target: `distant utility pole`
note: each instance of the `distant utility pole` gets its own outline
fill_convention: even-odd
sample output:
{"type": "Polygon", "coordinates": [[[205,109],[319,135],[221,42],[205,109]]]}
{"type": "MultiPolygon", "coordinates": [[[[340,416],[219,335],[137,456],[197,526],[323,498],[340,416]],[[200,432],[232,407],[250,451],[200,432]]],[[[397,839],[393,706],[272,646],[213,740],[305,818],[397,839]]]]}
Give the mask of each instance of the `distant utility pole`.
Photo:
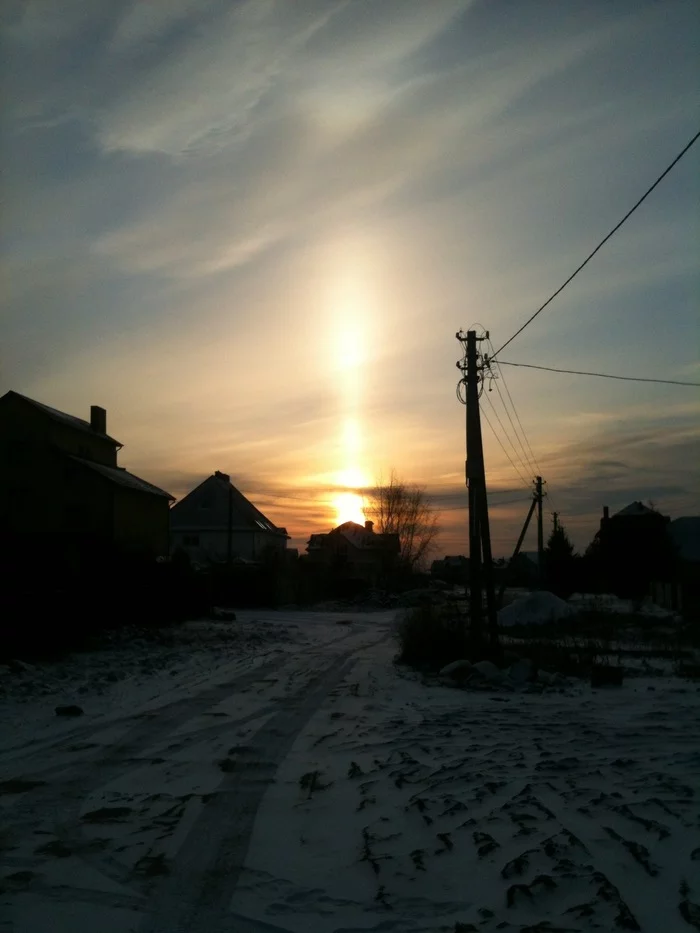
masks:
{"type": "Polygon", "coordinates": [[[541,475],[535,478],[535,498],[537,505],[537,537],[538,559],[538,567],[539,583],[542,587],[544,580],[544,547],[543,524],[543,483],[541,475]]]}
{"type": "MultiPolygon", "coordinates": [[[[535,509],[538,511],[537,525],[538,537],[538,575],[541,586],[544,574],[544,559],[542,519],[543,481],[538,475],[534,482],[534,488],[532,501],[513,553],[505,570],[497,596],[497,605],[501,607],[509,573],[514,566],[519,554],[535,509]]],[[[558,526],[558,512],[553,513],[555,531],[558,526]]]]}
{"type": "Polygon", "coordinates": [[[491,645],[494,649],[498,647],[498,635],[489,520],[479,402],[480,387],[483,383],[484,360],[478,349],[477,343],[488,338],[488,332],[482,337],[477,337],[476,331],[459,332],[455,335],[463,349],[463,357],[456,365],[464,374],[458,385],[458,397],[466,406],[466,441],[467,457],[465,467],[465,477],[468,490],[469,525],[469,592],[470,596],[469,639],[477,650],[483,639],[484,589],[486,594],[486,612],[491,645]],[[462,385],[466,390],[463,398],[461,393],[462,385]]]}

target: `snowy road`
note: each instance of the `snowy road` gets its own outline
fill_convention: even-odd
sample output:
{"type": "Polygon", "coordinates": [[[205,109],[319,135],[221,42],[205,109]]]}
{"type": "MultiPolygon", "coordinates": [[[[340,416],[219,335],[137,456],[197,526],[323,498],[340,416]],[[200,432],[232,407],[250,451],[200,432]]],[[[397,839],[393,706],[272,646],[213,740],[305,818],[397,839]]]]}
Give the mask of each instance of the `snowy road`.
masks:
{"type": "Polygon", "coordinates": [[[583,686],[541,695],[459,691],[423,682],[392,667],[391,614],[341,616],[294,613],[243,614],[241,627],[265,626],[270,637],[253,651],[188,659],[170,679],[154,675],[94,696],[82,693],[86,715],[67,724],[53,718],[53,694],[35,701],[24,726],[15,697],[0,710],[4,741],[0,755],[0,927],[1,933],[185,933],[350,933],[354,931],[575,931],[628,929],[685,933],[700,928],[700,693],[695,686],[671,679],[634,680],[620,690],[594,692],[583,686]]]}

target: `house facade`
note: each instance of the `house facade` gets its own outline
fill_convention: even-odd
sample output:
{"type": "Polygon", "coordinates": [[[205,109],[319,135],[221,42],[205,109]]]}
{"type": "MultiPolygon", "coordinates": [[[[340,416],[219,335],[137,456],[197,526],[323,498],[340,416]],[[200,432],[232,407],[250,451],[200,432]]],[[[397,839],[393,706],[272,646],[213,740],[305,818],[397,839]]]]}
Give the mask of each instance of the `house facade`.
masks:
{"type": "Polygon", "coordinates": [[[11,391],[0,398],[0,532],[4,546],[16,552],[23,547],[46,554],[47,549],[59,549],[67,558],[94,557],[115,549],[148,557],[168,554],[169,504],[172,498],[167,492],[118,466],[117,457],[122,444],[107,433],[106,411],[98,406],[91,406],[90,422],[60,411],[11,391]]]}
{"type": "Polygon", "coordinates": [[[312,534],[307,545],[308,563],[314,566],[323,568],[347,579],[359,580],[375,585],[396,566],[400,550],[399,536],[395,534],[374,533],[372,521],[367,521],[364,526],[348,520],[328,533],[312,534]]]}
{"type": "Polygon", "coordinates": [[[173,506],[170,511],[171,551],[185,551],[195,564],[229,562],[233,560],[260,561],[286,550],[289,537],[285,528],[276,526],[233,485],[228,474],[216,471],[173,506]]]}
{"type": "Polygon", "coordinates": [[[700,618],[700,516],[684,516],[671,521],[667,527],[667,532],[674,552],[674,563],[672,573],[664,579],[656,579],[652,581],[650,592],[652,600],[663,607],[679,612],[696,621],[700,618]]]}
{"type": "Polygon", "coordinates": [[[448,555],[440,559],[432,561],[430,573],[433,579],[441,581],[446,584],[463,586],[468,582],[469,576],[469,561],[467,557],[463,555],[448,555]]]}
{"type": "Polygon", "coordinates": [[[673,567],[673,549],[668,533],[670,518],[639,501],[634,501],[613,515],[604,507],[600,527],[589,550],[598,566],[601,582],[606,591],[614,593],[622,598],[643,599],[648,593],[653,580],[669,580],[673,567]]]}

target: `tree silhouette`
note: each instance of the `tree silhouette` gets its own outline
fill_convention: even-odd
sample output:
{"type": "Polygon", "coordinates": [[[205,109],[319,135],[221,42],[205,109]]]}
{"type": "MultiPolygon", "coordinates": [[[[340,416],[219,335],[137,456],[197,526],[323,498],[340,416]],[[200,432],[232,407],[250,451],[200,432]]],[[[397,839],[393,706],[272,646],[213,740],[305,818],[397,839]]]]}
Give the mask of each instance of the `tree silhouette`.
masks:
{"type": "Polygon", "coordinates": [[[545,551],[544,557],[546,581],[549,589],[557,595],[566,598],[575,590],[576,558],[573,545],[564,527],[560,522],[553,530],[549,538],[545,551]]]}
{"type": "Polygon", "coordinates": [[[375,487],[367,493],[364,512],[375,523],[380,533],[398,534],[400,545],[400,564],[405,571],[421,570],[438,534],[438,513],[423,487],[405,482],[392,470],[388,483],[380,479],[375,487]]]}

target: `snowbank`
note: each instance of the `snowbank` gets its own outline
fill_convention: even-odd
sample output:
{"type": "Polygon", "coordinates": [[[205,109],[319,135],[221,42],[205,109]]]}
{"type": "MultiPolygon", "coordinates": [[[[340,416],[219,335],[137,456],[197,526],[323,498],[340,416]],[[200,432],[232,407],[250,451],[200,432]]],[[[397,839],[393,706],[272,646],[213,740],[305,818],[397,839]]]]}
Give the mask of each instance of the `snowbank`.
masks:
{"type": "Polygon", "coordinates": [[[659,606],[649,601],[645,601],[641,605],[632,600],[619,598],[613,594],[585,594],[575,593],[570,598],[569,602],[575,605],[577,610],[582,610],[616,614],[631,614],[645,616],[651,619],[674,619],[678,615],[673,611],[659,606]]]}
{"type": "Polygon", "coordinates": [[[498,621],[500,626],[543,624],[558,621],[574,614],[576,610],[567,603],[552,593],[544,591],[537,591],[516,600],[498,612],[498,621]]]}

